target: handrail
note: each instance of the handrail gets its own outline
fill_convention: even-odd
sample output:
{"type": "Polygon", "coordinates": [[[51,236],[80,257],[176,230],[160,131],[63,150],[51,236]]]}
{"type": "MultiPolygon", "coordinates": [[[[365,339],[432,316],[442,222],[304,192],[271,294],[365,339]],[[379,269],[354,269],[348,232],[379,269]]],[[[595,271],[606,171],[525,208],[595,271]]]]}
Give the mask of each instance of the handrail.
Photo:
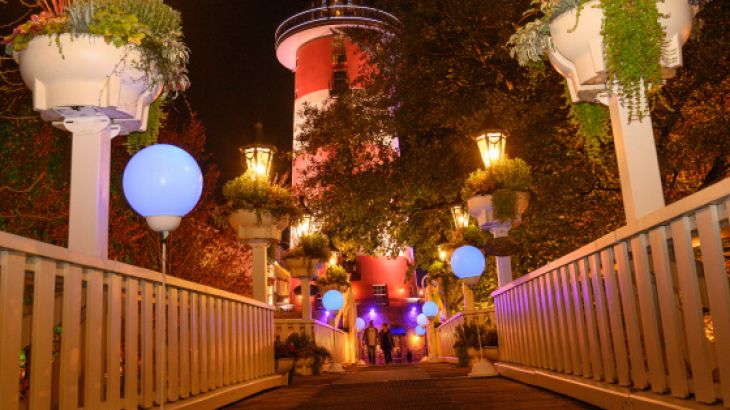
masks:
{"type": "Polygon", "coordinates": [[[382,10],[366,6],[352,5],[333,5],[333,6],[314,8],[303,11],[292,16],[279,25],[275,33],[275,43],[277,47],[291,34],[297,30],[306,26],[314,26],[323,24],[325,22],[334,22],[334,23],[358,20],[385,26],[397,26],[400,22],[395,16],[382,10]]]}

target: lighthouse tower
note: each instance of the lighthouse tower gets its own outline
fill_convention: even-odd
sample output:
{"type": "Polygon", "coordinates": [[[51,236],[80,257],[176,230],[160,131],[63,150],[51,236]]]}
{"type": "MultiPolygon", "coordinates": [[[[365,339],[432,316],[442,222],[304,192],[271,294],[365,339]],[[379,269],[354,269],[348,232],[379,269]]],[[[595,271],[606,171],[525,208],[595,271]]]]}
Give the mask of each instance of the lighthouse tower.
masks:
{"type": "MultiPolygon", "coordinates": [[[[309,2],[309,8],[289,18],[278,27],[275,37],[277,57],[281,64],[293,72],[295,77],[294,129],[293,148],[295,155],[292,174],[292,182],[295,186],[303,182],[303,172],[307,165],[307,156],[301,154],[301,148],[297,135],[304,120],[300,112],[306,103],[319,108],[332,98],[337,98],[340,93],[357,86],[356,79],[367,67],[367,63],[356,45],[335,33],[336,29],[356,27],[386,32],[399,23],[396,17],[386,12],[370,6],[367,0],[316,0],[309,2]]],[[[391,259],[381,257],[359,256],[352,277],[353,289],[358,306],[358,314],[367,320],[373,320],[377,326],[387,321],[391,326],[395,324],[406,330],[411,331],[410,315],[415,307],[409,284],[404,284],[408,258],[402,257],[391,259]]],[[[315,319],[324,319],[315,313],[315,319]]],[[[402,340],[408,343],[404,333],[402,340]]]]}

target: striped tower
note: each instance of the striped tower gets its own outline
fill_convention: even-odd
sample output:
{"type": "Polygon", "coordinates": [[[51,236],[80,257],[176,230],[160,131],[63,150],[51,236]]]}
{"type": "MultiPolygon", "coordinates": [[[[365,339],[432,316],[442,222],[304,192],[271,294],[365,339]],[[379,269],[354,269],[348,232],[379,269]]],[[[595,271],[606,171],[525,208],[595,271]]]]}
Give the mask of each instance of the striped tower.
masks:
{"type": "MultiPolygon", "coordinates": [[[[310,2],[309,8],[289,18],[278,27],[275,37],[277,58],[282,65],[295,73],[294,133],[293,149],[295,154],[292,175],[292,184],[297,187],[303,180],[303,172],[307,165],[307,157],[299,152],[301,148],[297,136],[304,120],[300,112],[306,103],[319,108],[331,98],[336,98],[339,92],[357,86],[356,79],[368,66],[361,53],[355,45],[334,33],[332,29],[358,27],[385,32],[399,22],[393,15],[369,6],[366,0],[317,0],[310,2]]],[[[404,281],[407,269],[407,259],[403,257],[392,259],[362,256],[357,259],[357,268],[353,278],[353,291],[358,304],[358,314],[366,319],[375,319],[376,324],[384,322],[407,322],[401,319],[401,312],[410,312],[413,306],[407,304],[411,293],[404,281]],[[389,301],[383,305],[383,296],[389,301]]],[[[315,315],[314,319],[323,319],[315,315]]]]}

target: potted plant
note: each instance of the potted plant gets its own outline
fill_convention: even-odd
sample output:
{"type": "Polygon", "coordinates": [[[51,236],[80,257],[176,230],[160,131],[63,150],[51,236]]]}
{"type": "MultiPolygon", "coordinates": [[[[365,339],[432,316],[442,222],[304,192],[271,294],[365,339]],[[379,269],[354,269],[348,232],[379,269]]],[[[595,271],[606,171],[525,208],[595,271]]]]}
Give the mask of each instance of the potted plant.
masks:
{"type": "Polygon", "coordinates": [[[326,293],[328,290],[335,289],[339,290],[340,292],[344,292],[351,287],[349,276],[345,269],[339,265],[329,265],[326,270],[325,275],[317,278],[316,283],[322,294],[326,293]]]}
{"type": "Polygon", "coordinates": [[[314,234],[303,235],[298,238],[299,244],[285,253],[283,257],[283,261],[286,267],[291,270],[293,277],[301,278],[306,277],[312,277],[321,265],[323,261],[329,258],[330,253],[329,240],[326,236],[320,233],[312,233],[314,234]]]}
{"type": "Polygon", "coordinates": [[[513,227],[521,222],[521,216],[525,211],[529,203],[529,195],[527,191],[531,183],[530,168],[522,159],[505,159],[495,163],[486,170],[478,170],[469,175],[462,192],[462,197],[467,201],[469,213],[476,218],[481,228],[487,228],[499,225],[503,223],[512,223],[513,227]]]}
{"type": "Polygon", "coordinates": [[[541,61],[546,55],[557,71],[566,77],[572,101],[594,102],[605,92],[617,92],[623,104],[627,106],[631,117],[640,120],[648,110],[643,93],[660,84],[661,80],[674,77],[676,68],[682,65],[681,48],[688,38],[692,28],[693,12],[692,5],[698,5],[699,0],[671,0],[632,2],[620,0],[543,0],[533,2],[536,6],[530,13],[541,16],[520,28],[510,39],[511,53],[523,67],[541,61]],[[613,89],[614,80],[619,87],[613,89]]]}
{"type": "Polygon", "coordinates": [[[223,194],[230,201],[230,205],[234,210],[228,217],[229,223],[236,231],[241,240],[259,240],[276,241],[280,240],[282,230],[292,221],[298,219],[301,214],[294,197],[287,188],[260,177],[253,171],[248,171],[242,175],[226,183],[223,188],[223,194]]]}
{"type": "Polygon", "coordinates": [[[283,342],[277,339],[275,342],[275,347],[276,373],[280,375],[287,375],[287,384],[291,383],[296,354],[296,350],[294,344],[283,342]]]}
{"type": "Polygon", "coordinates": [[[313,375],[319,375],[324,364],[327,359],[331,358],[329,351],[323,347],[317,345],[313,339],[309,335],[300,333],[293,333],[287,337],[285,343],[287,349],[294,352],[293,355],[296,374],[304,376],[313,375]]]}
{"type": "MultiPolygon", "coordinates": [[[[156,142],[157,121],[162,117],[158,112],[150,113],[150,105],[162,92],[163,98],[173,96],[189,87],[186,64],[189,58],[189,51],[183,40],[180,14],[160,0],[55,0],[51,2],[38,1],[43,10],[18,26],[2,40],[6,50],[18,62],[23,80],[32,91],[34,108],[47,120],[59,119],[59,114],[54,110],[60,107],[94,107],[121,126],[123,134],[150,129],[151,133],[132,134],[127,141],[128,149],[134,150],[156,142]],[[148,117],[153,123],[148,125],[148,117]]],[[[161,100],[152,108],[156,110],[163,104],[161,100]]]]}
{"type": "Polygon", "coordinates": [[[498,361],[498,336],[495,329],[488,329],[485,325],[473,322],[469,323],[462,323],[456,327],[456,339],[453,346],[458,358],[458,366],[463,367],[472,366],[481,358],[479,350],[480,345],[479,340],[479,336],[481,336],[481,346],[482,350],[481,355],[491,361],[498,361]]]}

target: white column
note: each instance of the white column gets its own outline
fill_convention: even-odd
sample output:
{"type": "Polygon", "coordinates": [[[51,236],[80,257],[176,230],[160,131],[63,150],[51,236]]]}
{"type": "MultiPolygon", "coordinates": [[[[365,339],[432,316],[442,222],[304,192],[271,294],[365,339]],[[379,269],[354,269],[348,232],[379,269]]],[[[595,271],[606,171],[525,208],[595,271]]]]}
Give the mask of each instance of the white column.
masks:
{"type": "Polygon", "coordinates": [[[269,243],[265,241],[251,241],[250,244],[253,249],[253,267],[252,271],[253,287],[253,298],[264,303],[267,303],[267,279],[268,275],[267,264],[267,251],[269,243]]]}
{"type": "Polygon", "coordinates": [[[302,317],[303,320],[311,320],[312,318],[310,294],[310,277],[301,277],[301,291],[302,299],[301,303],[302,317]]]}
{"type": "MultiPolygon", "coordinates": [[[[497,256],[496,259],[497,274],[499,287],[503,287],[511,282],[513,278],[511,264],[511,256],[497,256]]],[[[511,223],[508,222],[507,224],[490,230],[495,238],[507,237],[511,228],[511,223]]]]}
{"type": "Polygon", "coordinates": [[[72,132],[72,151],[68,249],[107,259],[108,254],[109,195],[111,139],[119,133],[119,127],[112,125],[109,117],[87,110],[69,110],[70,115],[62,122],[53,123],[57,127],[72,132]]]}
{"type": "Polygon", "coordinates": [[[640,123],[637,119],[629,123],[629,113],[626,107],[620,104],[618,95],[615,91],[609,98],[609,107],[621,185],[622,193],[627,225],[630,225],[648,214],[665,206],[662,186],[655,144],[651,116],[647,115],[640,123]]]}
{"type": "Polygon", "coordinates": [[[467,284],[462,281],[463,298],[464,306],[464,311],[470,311],[474,310],[474,300],[473,293],[471,289],[467,284]]]}

